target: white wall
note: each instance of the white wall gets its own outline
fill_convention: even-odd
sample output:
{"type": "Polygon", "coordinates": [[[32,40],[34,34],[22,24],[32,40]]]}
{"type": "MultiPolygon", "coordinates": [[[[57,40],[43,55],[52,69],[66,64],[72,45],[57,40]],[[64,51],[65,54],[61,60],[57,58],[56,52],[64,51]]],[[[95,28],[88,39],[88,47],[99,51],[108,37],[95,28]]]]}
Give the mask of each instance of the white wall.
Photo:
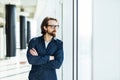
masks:
{"type": "Polygon", "coordinates": [[[72,8],[73,8],[72,4],[74,3],[72,1],[74,0],[63,0],[63,35],[64,49],[64,56],[63,71],[63,80],[73,80],[73,74],[72,76],[73,72],[72,73],[73,66],[72,68],[73,64],[73,58],[72,60],[73,56],[73,42],[72,44],[73,40],[73,13],[72,15],[73,11],[72,8]]]}
{"type": "Polygon", "coordinates": [[[120,80],[120,0],[94,0],[93,10],[94,8],[93,15],[93,80],[120,80]]]}
{"type": "Polygon", "coordinates": [[[92,0],[79,0],[78,7],[78,16],[79,14],[78,19],[78,80],[92,80],[91,77],[91,54],[92,56],[91,49],[92,48],[91,45],[92,29],[92,0]]]}

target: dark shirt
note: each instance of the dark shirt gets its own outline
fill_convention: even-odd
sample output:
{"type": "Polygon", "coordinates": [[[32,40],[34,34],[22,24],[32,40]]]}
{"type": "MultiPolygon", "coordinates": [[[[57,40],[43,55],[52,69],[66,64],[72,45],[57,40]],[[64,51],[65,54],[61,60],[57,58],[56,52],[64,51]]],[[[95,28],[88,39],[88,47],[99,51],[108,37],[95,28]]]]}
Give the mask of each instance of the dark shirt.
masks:
{"type": "Polygon", "coordinates": [[[46,49],[45,44],[45,42],[43,36],[39,36],[41,37],[37,37],[30,40],[28,47],[27,53],[27,57],[29,64],[33,65],[32,66],[31,70],[29,74],[29,80],[57,80],[56,71],[56,69],[60,68],[61,64],[62,66],[63,58],[63,42],[61,40],[57,39],[55,39],[53,38],[48,45],[46,49]],[[34,56],[30,54],[30,49],[32,49],[32,48],[36,49],[36,50],[38,54],[38,56],[34,56]],[[54,56],[55,59],[50,61],[49,58],[49,56],[54,56]]]}

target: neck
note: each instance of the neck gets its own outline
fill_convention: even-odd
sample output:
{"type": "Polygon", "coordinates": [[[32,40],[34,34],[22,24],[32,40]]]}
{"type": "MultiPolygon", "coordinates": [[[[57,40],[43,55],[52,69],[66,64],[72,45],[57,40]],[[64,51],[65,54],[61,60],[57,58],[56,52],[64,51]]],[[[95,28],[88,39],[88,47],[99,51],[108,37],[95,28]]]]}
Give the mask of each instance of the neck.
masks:
{"type": "Polygon", "coordinates": [[[44,36],[44,40],[47,42],[51,41],[53,37],[53,36],[46,34],[44,36]]]}

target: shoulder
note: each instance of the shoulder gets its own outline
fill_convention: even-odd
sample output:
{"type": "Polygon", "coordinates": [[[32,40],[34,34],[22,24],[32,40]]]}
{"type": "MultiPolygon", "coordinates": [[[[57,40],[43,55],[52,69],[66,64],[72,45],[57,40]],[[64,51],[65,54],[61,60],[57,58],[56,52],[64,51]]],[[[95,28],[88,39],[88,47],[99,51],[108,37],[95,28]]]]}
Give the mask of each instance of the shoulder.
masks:
{"type": "Polygon", "coordinates": [[[42,37],[40,36],[36,37],[35,37],[30,40],[30,44],[31,42],[35,42],[40,41],[38,40],[42,37]]]}
{"type": "Polygon", "coordinates": [[[30,40],[31,41],[35,41],[39,38],[37,37],[35,37],[30,40]]]}
{"type": "Polygon", "coordinates": [[[28,46],[29,48],[33,48],[34,47],[38,44],[39,40],[40,37],[35,37],[33,38],[29,41],[28,46]]]}
{"type": "Polygon", "coordinates": [[[60,45],[61,44],[62,46],[63,42],[63,41],[59,39],[56,38],[54,39],[57,44],[60,45]]]}
{"type": "Polygon", "coordinates": [[[57,49],[63,49],[63,41],[59,39],[54,39],[57,47],[59,48],[57,49]]]}

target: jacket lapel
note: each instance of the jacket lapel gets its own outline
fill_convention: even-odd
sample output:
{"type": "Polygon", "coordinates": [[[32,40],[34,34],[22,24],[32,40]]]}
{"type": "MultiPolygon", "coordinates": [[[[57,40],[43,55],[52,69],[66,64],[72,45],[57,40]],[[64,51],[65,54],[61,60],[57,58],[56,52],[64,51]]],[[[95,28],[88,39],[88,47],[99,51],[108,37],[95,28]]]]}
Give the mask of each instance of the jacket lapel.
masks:
{"type": "Polygon", "coordinates": [[[48,45],[46,51],[47,54],[50,55],[54,54],[56,50],[56,45],[55,44],[54,37],[48,45]]]}
{"type": "Polygon", "coordinates": [[[39,38],[41,39],[38,41],[40,41],[39,44],[40,52],[42,52],[42,54],[46,54],[46,51],[45,44],[43,36],[39,38]]]}

